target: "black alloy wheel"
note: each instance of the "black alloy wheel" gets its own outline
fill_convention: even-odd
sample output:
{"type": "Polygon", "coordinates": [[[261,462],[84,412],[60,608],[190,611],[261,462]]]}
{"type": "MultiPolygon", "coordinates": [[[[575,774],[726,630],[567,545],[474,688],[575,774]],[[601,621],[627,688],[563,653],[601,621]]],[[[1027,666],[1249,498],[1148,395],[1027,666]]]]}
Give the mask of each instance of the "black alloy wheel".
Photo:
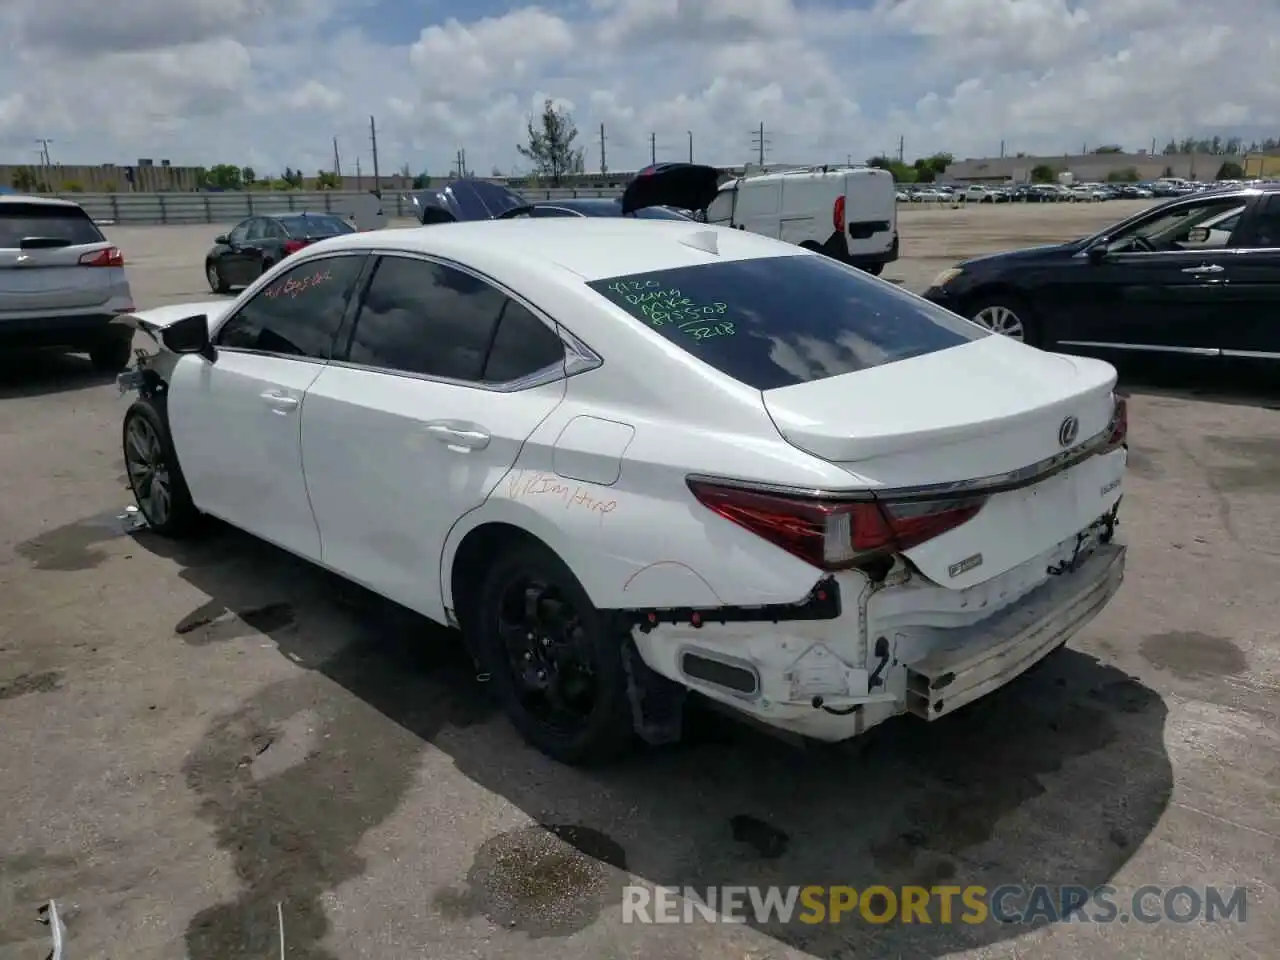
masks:
{"type": "Polygon", "coordinates": [[[497,700],[526,741],[552,758],[568,764],[595,764],[617,758],[633,745],[635,733],[627,687],[626,646],[631,642],[628,630],[618,626],[608,612],[596,609],[578,580],[558,556],[539,543],[517,543],[500,554],[483,578],[470,624],[482,670],[489,674],[497,700]]]}

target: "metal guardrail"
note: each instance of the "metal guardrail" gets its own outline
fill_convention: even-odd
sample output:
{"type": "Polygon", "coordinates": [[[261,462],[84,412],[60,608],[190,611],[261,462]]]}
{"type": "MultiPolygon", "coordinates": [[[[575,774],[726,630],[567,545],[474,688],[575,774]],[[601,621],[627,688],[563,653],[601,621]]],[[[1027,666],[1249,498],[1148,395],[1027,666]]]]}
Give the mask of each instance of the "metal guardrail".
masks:
{"type": "MultiPolygon", "coordinates": [[[[242,192],[156,193],[68,193],[54,195],[78,203],[96,221],[121,225],[187,224],[233,223],[255,214],[277,214],[291,212],[328,212],[345,210],[344,201],[369,195],[365,193],[346,191],[246,191],[242,192]]],[[[599,188],[581,188],[539,189],[523,188],[518,192],[529,201],[552,199],[615,197],[621,196],[621,189],[599,188]]],[[[414,216],[412,204],[404,201],[398,191],[383,191],[383,210],[389,218],[414,216]]]]}

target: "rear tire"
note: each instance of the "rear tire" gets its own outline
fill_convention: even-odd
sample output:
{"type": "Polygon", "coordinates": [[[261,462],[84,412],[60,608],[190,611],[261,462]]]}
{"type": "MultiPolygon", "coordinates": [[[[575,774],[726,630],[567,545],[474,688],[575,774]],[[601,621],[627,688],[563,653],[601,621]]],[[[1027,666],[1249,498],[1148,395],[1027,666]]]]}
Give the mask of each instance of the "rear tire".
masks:
{"type": "Polygon", "coordinates": [[[193,502],[173,446],[162,399],[144,398],[134,402],[125,413],[122,430],[122,443],[128,480],[139,509],[152,531],[167,538],[182,539],[199,532],[203,518],[193,502]]]}
{"type": "Polygon", "coordinates": [[[471,621],[476,651],[504,711],[527,742],[555,760],[572,766],[605,763],[626,753],[636,742],[624,660],[628,633],[615,625],[609,616],[596,609],[575,576],[555,554],[541,544],[525,543],[508,548],[485,573],[471,621]]]}
{"type": "Polygon", "coordinates": [[[132,339],[110,339],[94,346],[89,351],[90,360],[97,371],[105,373],[119,373],[124,371],[128,366],[132,356],[132,339]]]}
{"type": "Polygon", "coordinates": [[[885,264],[883,263],[874,263],[864,265],[860,268],[866,272],[874,276],[880,276],[884,270],[885,264]]]}

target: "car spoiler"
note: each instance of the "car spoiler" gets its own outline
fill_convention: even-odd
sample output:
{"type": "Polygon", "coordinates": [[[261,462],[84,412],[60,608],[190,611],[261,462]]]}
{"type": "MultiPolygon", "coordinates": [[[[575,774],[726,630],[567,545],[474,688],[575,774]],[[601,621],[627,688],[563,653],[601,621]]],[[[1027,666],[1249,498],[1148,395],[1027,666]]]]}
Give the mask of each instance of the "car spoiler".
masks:
{"type": "Polygon", "coordinates": [[[707,209],[717,196],[720,184],[726,175],[722,170],[706,165],[680,162],[656,164],[641,170],[628,185],[621,200],[623,216],[648,207],[665,206],[702,213],[707,209]]]}

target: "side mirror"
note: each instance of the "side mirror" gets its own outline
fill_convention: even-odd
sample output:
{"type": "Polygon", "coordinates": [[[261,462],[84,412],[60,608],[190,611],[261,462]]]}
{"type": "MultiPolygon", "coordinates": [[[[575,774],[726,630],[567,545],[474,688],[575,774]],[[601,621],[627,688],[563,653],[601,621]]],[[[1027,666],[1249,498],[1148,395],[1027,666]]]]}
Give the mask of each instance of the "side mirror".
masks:
{"type": "Polygon", "coordinates": [[[162,330],[161,339],[166,348],[175,354],[199,354],[211,363],[216,361],[216,351],[210,339],[207,315],[199,314],[179,320],[162,330]]]}
{"type": "Polygon", "coordinates": [[[1109,238],[1104,238],[1088,249],[1087,256],[1091,263],[1096,264],[1101,264],[1109,257],[1109,238]]]}
{"type": "Polygon", "coordinates": [[[229,244],[229,239],[226,234],[222,234],[215,237],[214,242],[216,244],[226,245],[229,244]]]}

